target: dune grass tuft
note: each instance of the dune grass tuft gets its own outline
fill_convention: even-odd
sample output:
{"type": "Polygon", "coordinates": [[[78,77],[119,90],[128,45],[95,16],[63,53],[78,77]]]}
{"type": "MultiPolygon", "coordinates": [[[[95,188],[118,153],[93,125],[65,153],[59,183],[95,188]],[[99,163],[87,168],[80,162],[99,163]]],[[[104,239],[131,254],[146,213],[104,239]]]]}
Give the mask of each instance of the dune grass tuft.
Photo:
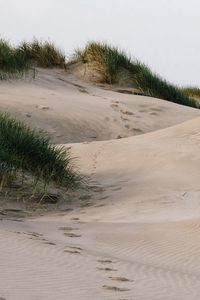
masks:
{"type": "Polygon", "coordinates": [[[38,67],[49,68],[57,67],[61,68],[65,68],[66,61],[65,60],[65,56],[63,52],[55,46],[55,44],[51,42],[47,41],[41,42],[36,39],[31,42],[22,42],[17,48],[19,52],[20,53],[29,61],[34,65],[38,67]]]}
{"type": "Polygon", "coordinates": [[[55,67],[56,68],[65,68],[66,64],[65,56],[63,52],[59,49],[51,42],[48,41],[40,42],[36,39],[31,42],[24,42],[14,48],[8,41],[1,39],[0,42],[0,80],[18,77],[23,76],[27,72],[36,67],[51,68],[55,67]]]}
{"type": "Polygon", "coordinates": [[[84,50],[80,50],[80,49],[75,52],[75,57],[79,60],[83,61],[85,63],[92,63],[96,70],[102,74],[103,76],[103,81],[110,84],[115,83],[116,77],[121,68],[128,69],[129,69],[131,65],[131,59],[127,57],[127,55],[122,51],[115,47],[112,47],[104,43],[99,43],[91,42],[93,43],[88,43],[84,50]]]}
{"type": "MultiPolygon", "coordinates": [[[[187,95],[178,87],[166,81],[156,74],[155,74],[145,65],[138,62],[138,70],[134,75],[134,77],[135,83],[137,87],[141,92],[142,93],[148,96],[155,97],[187,106],[198,108],[200,108],[200,106],[198,102],[194,99],[187,95]]],[[[134,72],[134,66],[133,68],[133,74],[134,72]]]]}
{"type": "Polygon", "coordinates": [[[156,74],[155,74],[145,65],[136,60],[134,60],[129,57],[122,51],[117,48],[108,45],[104,43],[98,43],[92,42],[87,44],[83,50],[78,49],[75,53],[75,59],[76,59],[85,63],[92,64],[96,69],[102,76],[103,82],[111,84],[116,83],[118,72],[123,69],[128,71],[132,80],[133,87],[137,89],[143,94],[149,96],[155,97],[180,104],[197,108],[200,108],[199,103],[194,99],[190,98],[190,95],[188,95],[175,85],[169,83],[156,74]]]}
{"type": "Polygon", "coordinates": [[[30,66],[30,62],[25,58],[23,54],[18,51],[18,49],[14,48],[6,41],[2,39],[0,41],[0,79],[4,79],[11,78],[17,76],[23,75],[25,72],[29,70],[30,66]]]}
{"type": "Polygon", "coordinates": [[[31,129],[22,122],[18,121],[6,114],[0,114],[0,173],[1,185],[3,186],[9,182],[19,174],[24,174],[31,175],[36,182],[42,181],[45,185],[54,184],[57,186],[63,186],[67,188],[73,188],[77,186],[80,180],[80,177],[74,170],[70,154],[63,148],[58,148],[50,143],[49,138],[42,135],[31,129]]]}
{"type": "Polygon", "coordinates": [[[190,97],[200,100],[200,88],[196,87],[182,87],[181,89],[182,93],[183,93],[188,97],[190,97]]]}

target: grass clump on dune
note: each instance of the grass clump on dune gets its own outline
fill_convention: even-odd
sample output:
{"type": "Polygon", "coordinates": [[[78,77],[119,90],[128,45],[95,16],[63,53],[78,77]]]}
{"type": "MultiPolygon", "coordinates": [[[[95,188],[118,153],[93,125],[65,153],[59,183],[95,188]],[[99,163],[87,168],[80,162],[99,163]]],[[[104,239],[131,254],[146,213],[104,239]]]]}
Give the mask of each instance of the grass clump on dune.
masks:
{"type": "Polygon", "coordinates": [[[0,41],[0,79],[5,79],[23,75],[26,71],[28,71],[30,67],[30,63],[23,54],[18,51],[18,49],[14,48],[6,41],[2,39],[0,41]]]}
{"type": "Polygon", "coordinates": [[[64,53],[60,50],[52,43],[48,41],[40,42],[36,39],[31,42],[24,42],[14,48],[10,43],[5,40],[1,39],[0,42],[0,78],[1,80],[10,78],[19,77],[23,75],[27,72],[36,67],[49,68],[65,68],[66,64],[65,57],[64,53]]]}
{"type": "Polygon", "coordinates": [[[92,63],[95,69],[103,75],[103,81],[110,84],[115,83],[116,77],[120,69],[129,69],[131,65],[131,59],[127,57],[125,53],[117,48],[113,47],[111,47],[108,45],[104,43],[98,43],[92,42],[87,45],[84,50],[77,50],[75,54],[75,58],[79,60],[81,60],[85,63],[92,63]]]}
{"type": "Polygon", "coordinates": [[[134,66],[133,68],[134,78],[136,86],[142,93],[148,96],[154,97],[162,99],[180,104],[187,106],[198,108],[200,108],[200,105],[192,98],[190,98],[190,95],[186,95],[180,88],[166,81],[156,74],[153,73],[146,65],[139,63],[138,64],[138,71],[134,73],[134,66]]]}
{"type": "Polygon", "coordinates": [[[54,43],[47,41],[41,42],[35,39],[31,42],[25,42],[21,43],[18,47],[18,51],[29,61],[34,65],[38,67],[48,68],[57,67],[61,68],[65,68],[65,66],[66,62],[64,53],[54,45],[54,43]]]}
{"type": "Polygon", "coordinates": [[[118,73],[122,70],[128,71],[130,77],[132,82],[133,87],[140,91],[144,95],[155,97],[180,104],[197,108],[200,108],[199,103],[193,99],[179,88],[163,79],[156,74],[155,74],[145,65],[136,60],[133,60],[129,57],[122,51],[117,48],[108,45],[104,43],[98,43],[92,42],[87,44],[83,50],[77,50],[75,53],[75,59],[76,59],[85,63],[92,64],[95,68],[102,76],[102,81],[105,83],[113,84],[117,82],[118,73]]]}
{"type": "Polygon", "coordinates": [[[25,174],[30,175],[33,177],[36,183],[42,181],[45,186],[52,184],[69,188],[73,188],[77,186],[80,180],[80,176],[74,171],[69,153],[63,148],[58,148],[50,143],[49,139],[31,129],[23,123],[18,121],[6,114],[0,114],[0,175],[1,185],[4,186],[18,176],[25,174]]]}
{"type": "Polygon", "coordinates": [[[181,88],[181,90],[186,96],[194,98],[200,100],[200,88],[196,87],[185,87],[181,88]]]}

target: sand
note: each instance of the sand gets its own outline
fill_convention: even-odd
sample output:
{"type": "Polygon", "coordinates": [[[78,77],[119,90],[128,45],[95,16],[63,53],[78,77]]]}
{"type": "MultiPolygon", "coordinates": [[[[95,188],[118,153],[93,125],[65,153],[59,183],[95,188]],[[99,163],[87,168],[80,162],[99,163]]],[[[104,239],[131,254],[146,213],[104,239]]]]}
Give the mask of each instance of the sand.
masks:
{"type": "MultiPolygon", "coordinates": [[[[104,86],[94,85],[76,78],[71,74],[66,75],[60,71],[48,71],[40,70],[37,78],[19,82],[1,83],[0,90],[0,107],[16,115],[34,126],[51,134],[56,142],[71,148],[81,172],[90,178],[88,191],[71,194],[72,201],[64,207],[55,206],[48,212],[40,210],[40,214],[30,217],[19,211],[3,211],[0,224],[0,299],[13,300],[41,299],[112,300],[156,300],[160,299],[173,300],[196,300],[200,298],[200,236],[199,232],[200,224],[200,170],[200,156],[199,152],[200,134],[200,114],[198,110],[178,105],[158,99],[119,93],[109,90],[104,86]]],[[[17,206],[13,202],[6,204],[10,209],[17,206]]],[[[2,201],[2,208],[6,205],[2,201]]]]}

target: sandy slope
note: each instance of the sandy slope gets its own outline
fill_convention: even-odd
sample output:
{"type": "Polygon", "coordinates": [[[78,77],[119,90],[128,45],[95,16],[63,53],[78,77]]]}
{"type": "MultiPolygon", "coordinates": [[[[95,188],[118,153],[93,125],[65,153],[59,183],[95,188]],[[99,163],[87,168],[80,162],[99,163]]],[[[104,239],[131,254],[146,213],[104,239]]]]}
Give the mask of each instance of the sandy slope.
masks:
{"type": "Polygon", "coordinates": [[[199,111],[191,108],[181,106],[154,98],[122,94],[100,88],[91,84],[77,79],[71,74],[66,75],[63,71],[49,70],[39,70],[36,79],[28,78],[24,81],[11,82],[7,83],[0,83],[0,109],[15,115],[20,119],[25,121],[33,126],[48,132],[55,143],[80,142],[98,140],[106,140],[136,135],[159,129],[168,127],[192,118],[199,115],[199,111]]]}
{"type": "MultiPolygon", "coordinates": [[[[84,84],[72,78],[67,78],[71,83],[60,83],[51,75],[48,82],[45,73],[34,83],[26,83],[4,84],[0,91],[8,101],[0,104],[10,110],[18,107],[18,114],[23,118],[23,113],[27,111],[32,115],[26,119],[49,131],[48,123],[52,125],[51,129],[62,132],[62,136],[57,137],[61,143],[76,141],[89,141],[87,134],[95,128],[96,139],[113,138],[122,133],[126,121],[121,120],[122,110],[134,113],[128,115],[130,128],[136,127],[147,133],[123,139],[84,143],[72,144],[72,152],[78,157],[81,171],[92,178],[89,189],[82,199],[74,194],[72,211],[60,211],[38,218],[19,219],[12,216],[2,218],[0,230],[0,298],[8,300],[46,299],[93,300],[107,299],[126,300],[172,299],[196,300],[200,298],[200,274],[199,270],[200,260],[200,206],[199,202],[200,162],[199,146],[200,140],[200,119],[198,111],[160,100],[143,97],[118,94],[84,83],[89,94],[78,91],[74,84],[84,84]],[[68,120],[78,123],[83,130],[81,134],[71,124],[68,120]],[[52,88],[56,94],[57,103],[48,94],[52,88]],[[47,106],[51,109],[39,109],[35,112],[35,105],[47,106]],[[109,120],[105,125],[105,113],[109,120]],[[70,138],[67,133],[68,127],[71,132],[70,138]],[[111,122],[114,115],[117,121],[111,122]],[[54,126],[61,120],[58,127],[54,126]]],[[[130,131],[123,131],[124,136],[130,135],[130,131]]]]}

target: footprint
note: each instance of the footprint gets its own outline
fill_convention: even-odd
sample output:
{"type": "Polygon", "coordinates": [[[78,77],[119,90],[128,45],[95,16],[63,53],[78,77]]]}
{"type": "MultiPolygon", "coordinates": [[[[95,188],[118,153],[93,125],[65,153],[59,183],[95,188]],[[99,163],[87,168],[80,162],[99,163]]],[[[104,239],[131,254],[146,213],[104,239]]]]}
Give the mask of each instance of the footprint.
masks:
{"type": "Polygon", "coordinates": [[[110,107],[114,109],[116,111],[117,111],[119,106],[117,105],[119,104],[111,104],[110,107]]]}
{"type": "Polygon", "coordinates": [[[130,119],[126,118],[122,116],[121,115],[121,119],[124,121],[130,121],[130,119]]]}
{"type": "Polygon", "coordinates": [[[138,134],[141,133],[141,134],[144,133],[142,129],[138,128],[131,128],[131,130],[138,133],[138,134]]]}
{"type": "Polygon", "coordinates": [[[111,262],[113,261],[104,259],[101,259],[97,260],[97,262],[102,263],[113,263],[111,262]]]}
{"type": "Polygon", "coordinates": [[[65,232],[64,235],[68,237],[75,238],[81,237],[81,235],[80,234],[76,234],[68,232],[65,232]]]}
{"type": "Polygon", "coordinates": [[[110,272],[117,271],[116,269],[106,267],[106,268],[101,267],[97,267],[97,270],[110,272]]]}
{"type": "Polygon", "coordinates": [[[29,239],[43,241],[47,241],[43,236],[43,234],[41,234],[33,232],[25,232],[23,233],[29,236],[29,239]]]}
{"type": "Polygon", "coordinates": [[[44,238],[36,238],[31,236],[30,238],[29,236],[29,239],[34,240],[46,241],[46,239],[44,238]]]}
{"type": "Polygon", "coordinates": [[[39,238],[43,236],[43,234],[41,234],[33,232],[27,232],[27,235],[34,237],[39,238]]]}
{"type": "Polygon", "coordinates": [[[129,291],[130,289],[125,288],[121,288],[114,286],[103,285],[102,287],[105,289],[112,291],[120,292],[129,291]]]}
{"type": "Polygon", "coordinates": [[[94,154],[93,161],[93,166],[91,167],[93,167],[91,171],[92,172],[91,175],[94,175],[97,167],[98,161],[98,159],[102,152],[104,148],[104,146],[102,145],[97,152],[97,153],[94,154]]]}
{"type": "Polygon", "coordinates": [[[110,277],[108,278],[115,281],[126,282],[133,282],[133,280],[128,279],[124,277],[110,277]]]}
{"type": "Polygon", "coordinates": [[[76,250],[71,250],[65,249],[64,252],[72,254],[80,254],[80,252],[76,250]]]}
{"type": "Polygon", "coordinates": [[[80,247],[72,246],[68,246],[68,248],[75,249],[81,251],[82,251],[84,250],[80,247]]]}
{"type": "Polygon", "coordinates": [[[78,230],[78,228],[68,227],[60,227],[59,230],[70,231],[74,230],[78,230]]]}
{"type": "Polygon", "coordinates": [[[42,234],[41,234],[33,232],[29,232],[27,233],[25,232],[23,233],[29,236],[29,239],[40,241],[42,241],[44,244],[53,245],[55,246],[56,244],[52,242],[50,242],[42,236],[44,235],[42,234]]]}
{"type": "Polygon", "coordinates": [[[126,124],[124,127],[127,129],[130,129],[130,125],[126,124]]]}
{"type": "Polygon", "coordinates": [[[80,247],[71,246],[67,246],[68,249],[66,249],[63,251],[69,253],[74,254],[81,254],[81,251],[84,250],[80,247]]]}
{"type": "Polygon", "coordinates": [[[124,110],[120,110],[121,113],[127,115],[133,115],[133,113],[129,111],[124,110]]]}
{"type": "Polygon", "coordinates": [[[56,244],[55,243],[46,241],[46,242],[43,243],[46,244],[56,246],[56,244]]]}
{"type": "Polygon", "coordinates": [[[47,106],[42,106],[40,107],[39,108],[39,109],[44,110],[49,110],[51,108],[47,106]]]}
{"type": "Polygon", "coordinates": [[[120,139],[124,137],[122,135],[118,135],[116,138],[116,139],[120,139]]]}

